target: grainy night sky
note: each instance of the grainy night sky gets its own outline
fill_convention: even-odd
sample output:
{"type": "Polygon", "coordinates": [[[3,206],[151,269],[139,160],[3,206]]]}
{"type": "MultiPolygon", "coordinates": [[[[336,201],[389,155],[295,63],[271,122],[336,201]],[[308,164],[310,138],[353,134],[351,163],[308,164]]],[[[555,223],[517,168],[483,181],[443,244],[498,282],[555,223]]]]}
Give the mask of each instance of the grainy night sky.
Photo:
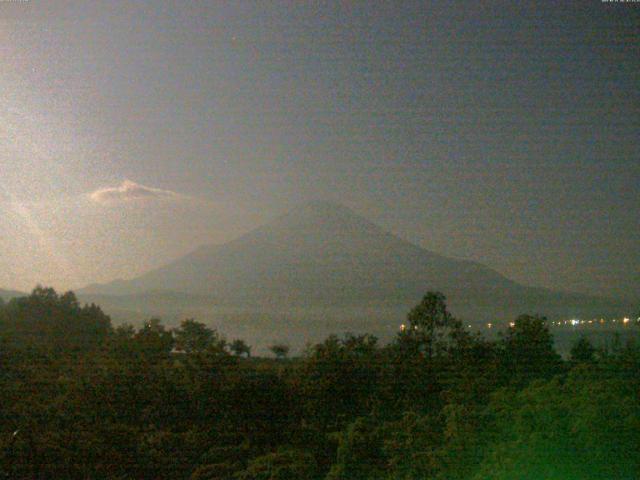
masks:
{"type": "Polygon", "coordinates": [[[532,285],[638,298],[640,290],[640,3],[564,2],[331,2],[327,4],[295,2],[44,1],[0,2],[0,287],[28,289],[38,282],[64,289],[138,274],[207,243],[224,242],[309,199],[328,198],[342,203],[397,234],[438,253],[477,260],[518,281],[532,285]]]}

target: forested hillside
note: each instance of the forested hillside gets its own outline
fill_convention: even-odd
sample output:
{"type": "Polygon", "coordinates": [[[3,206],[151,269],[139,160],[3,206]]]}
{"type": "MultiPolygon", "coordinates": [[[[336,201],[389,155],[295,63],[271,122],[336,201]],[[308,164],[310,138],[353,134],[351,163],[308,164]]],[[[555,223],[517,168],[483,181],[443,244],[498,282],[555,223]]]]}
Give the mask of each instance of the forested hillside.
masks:
{"type": "Polygon", "coordinates": [[[405,327],[389,345],[380,345],[372,335],[329,337],[322,343],[309,346],[303,355],[289,359],[287,345],[272,345],[276,358],[255,358],[242,339],[224,339],[221,334],[190,318],[170,331],[157,319],[151,319],[140,329],[125,325],[114,329],[98,305],[81,306],[71,292],[60,295],[50,289],[38,288],[28,297],[13,299],[0,305],[0,474],[13,479],[209,479],[263,480],[550,479],[637,479],[640,468],[640,345],[631,343],[596,349],[585,339],[578,341],[565,361],[556,352],[544,318],[522,315],[494,342],[468,333],[447,310],[443,295],[429,292],[408,314],[405,327]]]}

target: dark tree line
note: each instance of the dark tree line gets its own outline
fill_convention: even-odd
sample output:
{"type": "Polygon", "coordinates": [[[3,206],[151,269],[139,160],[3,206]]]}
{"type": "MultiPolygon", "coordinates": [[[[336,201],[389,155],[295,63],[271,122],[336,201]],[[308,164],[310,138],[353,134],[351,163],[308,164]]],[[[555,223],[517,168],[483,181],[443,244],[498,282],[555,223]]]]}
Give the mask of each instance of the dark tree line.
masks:
{"type": "Polygon", "coordinates": [[[495,342],[467,332],[447,310],[444,295],[430,292],[409,314],[407,328],[389,345],[380,345],[373,335],[332,336],[307,350],[303,356],[286,360],[287,345],[273,345],[273,352],[280,360],[251,357],[249,345],[238,339],[228,344],[217,332],[190,318],[171,331],[153,318],[137,329],[127,325],[115,328],[97,305],[81,306],[71,292],[59,295],[51,289],[37,288],[31,295],[0,306],[0,475],[20,479],[271,479],[384,480],[427,479],[637,479],[640,464],[640,347],[630,344],[607,350],[597,349],[584,338],[576,342],[567,361],[556,353],[544,317],[522,315],[495,342]]]}

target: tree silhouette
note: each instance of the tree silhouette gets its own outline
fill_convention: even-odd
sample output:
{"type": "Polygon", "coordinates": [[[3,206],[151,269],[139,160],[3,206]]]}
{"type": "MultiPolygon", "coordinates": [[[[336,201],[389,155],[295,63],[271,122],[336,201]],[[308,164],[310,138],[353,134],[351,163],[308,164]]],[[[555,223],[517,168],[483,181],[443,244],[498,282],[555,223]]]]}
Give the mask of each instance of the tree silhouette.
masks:
{"type": "Polygon", "coordinates": [[[282,343],[277,343],[270,346],[269,349],[276,357],[277,359],[281,360],[287,357],[289,353],[290,349],[289,345],[282,343]]]}
{"type": "Polygon", "coordinates": [[[428,358],[432,358],[438,349],[442,348],[451,334],[461,330],[461,323],[453,317],[447,309],[446,304],[446,298],[442,293],[430,291],[426,293],[421,302],[410,311],[407,318],[409,324],[408,328],[400,334],[401,338],[409,341],[417,346],[428,358]]]}
{"type": "Polygon", "coordinates": [[[14,343],[41,346],[73,346],[77,348],[89,348],[102,342],[112,330],[110,317],[94,304],[81,306],[74,293],[70,291],[59,296],[53,288],[37,286],[29,296],[13,298],[2,308],[4,314],[0,316],[0,333],[11,339],[14,343]]]}
{"type": "Polygon", "coordinates": [[[570,351],[571,360],[575,362],[589,362],[593,361],[596,349],[592,344],[586,337],[582,336],[572,347],[570,351]]]}
{"type": "Polygon", "coordinates": [[[251,357],[251,347],[244,342],[244,341],[240,339],[235,339],[229,346],[230,350],[237,356],[241,356],[246,355],[246,357],[251,357]]]}
{"type": "MultiPolygon", "coordinates": [[[[629,342],[598,355],[586,339],[580,339],[572,349],[571,361],[564,362],[556,353],[544,317],[523,315],[498,339],[469,335],[448,312],[442,294],[430,293],[409,314],[409,327],[390,345],[380,345],[372,334],[332,336],[285,363],[267,359],[239,360],[250,348],[240,339],[227,346],[216,331],[190,318],[171,331],[158,319],[149,319],[139,330],[125,324],[112,331],[98,306],[81,306],[75,296],[40,287],[28,297],[12,300],[0,308],[0,478],[145,478],[307,480],[448,478],[464,480],[530,478],[601,480],[605,478],[636,478],[640,467],[638,426],[640,422],[640,345],[629,342]],[[176,355],[172,350],[174,342],[188,354],[176,355]],[[23,334],[32,341],[16,341],[23,334]]],[[[289,346],[279,341],[270,350],[280,361],[289,355],[289,346]]]]}
{"type": "Polygon", "coordinates": [[[211,348],[224,349],[226,344],[213,329],[208,328],[205,324],[198,322],[191,318],[183,321],[179,328],[174,329],[175,347],[179,350],[186,352],[186,353],[201,352],[211,348]]]}
{"type": "Polygon", "coordinates": [[[554,349],[552,336],[548,328],[545,317],[526,315],[520,315],[502,336],[501,343],[504,356],[503,370],[510,372],[510,379],[517,383],[525,383],[534,378],[549,377],[558,372],[561,365],[561,359],[554,349]]]}

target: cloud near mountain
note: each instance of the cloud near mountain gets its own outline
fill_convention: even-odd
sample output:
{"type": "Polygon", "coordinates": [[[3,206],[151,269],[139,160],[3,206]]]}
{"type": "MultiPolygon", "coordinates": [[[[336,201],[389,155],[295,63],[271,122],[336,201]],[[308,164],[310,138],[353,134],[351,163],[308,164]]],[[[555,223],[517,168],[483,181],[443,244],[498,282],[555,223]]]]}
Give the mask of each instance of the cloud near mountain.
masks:
{"type": "Polygon", "coordinates": [[[110,187],[99,189],[89,194],[89,198],[96,203],[105,204],[121,203],[126,202],[147,200],[170,199],[179,199],[184,197],[174,191],[155,188],[146,186],[128,180],[124,180],[121,185],[114,187],[110,187]]]}

